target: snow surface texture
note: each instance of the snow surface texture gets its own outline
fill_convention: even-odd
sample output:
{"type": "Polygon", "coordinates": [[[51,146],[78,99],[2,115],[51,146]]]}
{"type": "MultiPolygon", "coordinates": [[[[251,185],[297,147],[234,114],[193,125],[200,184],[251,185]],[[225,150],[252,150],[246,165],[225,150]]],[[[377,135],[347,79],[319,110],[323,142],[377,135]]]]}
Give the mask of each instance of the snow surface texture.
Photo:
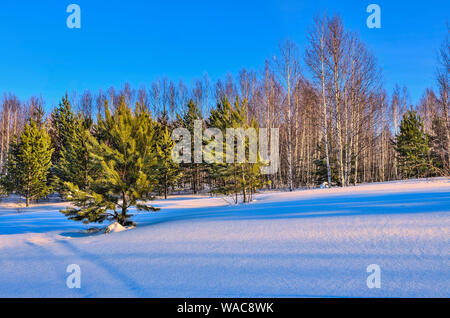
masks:
{"type": "Polygon", "coordinates": [[[18,209],[13,202],[0,203],[0,297],[348,297],[450,297],[449,249],[450,227],[450,178],[435,179],[371,184],[354,187],[295,191],[291,193],[266,192],[256,196],[256,201],[250,204],[231,206],[221,198],[185,196],[155,201],[155,205],[163,208],[160,212],[136,214],[137,228],[117,233],[103,234],[92,230],[93,225],[87,226],[67,219],[57,211],[64,207],[64,203],[51,203],[18,209]],[[369,274],[365,271],[369,264],[378,264],[381,268],[381,289],[369,289],[365,283],[369,274]],[[66,287],[68,264],[78,264],[81,269],[81,289],[66,287]]]}

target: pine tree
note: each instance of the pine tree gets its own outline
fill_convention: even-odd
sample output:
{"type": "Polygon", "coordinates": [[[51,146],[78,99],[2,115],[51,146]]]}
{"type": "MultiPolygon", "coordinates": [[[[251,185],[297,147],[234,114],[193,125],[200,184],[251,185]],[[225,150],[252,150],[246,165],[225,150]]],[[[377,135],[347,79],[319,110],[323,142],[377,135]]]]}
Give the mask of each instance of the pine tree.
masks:
{"type": "Polygon", "coordinates": [[[24,196],[26,200],[26,206],[29,206],[30,200],[37,200],[46,196],[50,193],[51,189],[48,183],[47,177],[51,166],[51,157],[53,152],[49,135],[43,128],[39,128],[36,122],[32,119],[26,124],[19,139],[14,139],[11,144],[7,164],[7,173],[4,182],[5,188],[10,192],[14,192],[24,196]]]}
{"type": "Polygon", "coordinates": [[[105,119],[99,116],[96,135],[89,137],[87,146],[98,174],[96,178],[89,177],[89,184],[87,189],[83,191],[76,184],[69,182],[64,183],[69,190],[68,197],[77,208],[60,211],[71,219],[85,222],[102,222],[106,220],[115,220],[123,226],[134,224],[129,219],[132,215],[128,214],[128,209],[135,205],[138,210],[155,211],[160,210],[144,203],[152,198],[151,192],[156,182],[154,173],[156,161],[156,156],[154,152],[155,123],[147,112],[139,107],[133,113],[122,97],[116,109],[111,113],[107,102],[105,102],[105,119]]]}
{"type": "MultiPolygon", "coordinates": [[[[179,125],[189,130],[191,136],[194,136],[195,131],[194,129],[196,120],[203,120],[201,113],[196,103],[191,99],[190,99],[187,106],[187,110],[183,117],[177,116],[178,125],[179,125]]],[[[187,164],[181,164],[181,166],[186,172],[184,175],[188,177],[191,184],[191,188],[194,194],[198,193],[200,186],[200,179],[202,172],[204,169],[204,165],[201,163],[192,162],[187,164]]],[[[191,140],[191,154],[194,154],[194,137],[191,140]]]]}
{"type": "MultiPolygon", "coordinates": [[[[209,173],[211,177],[215,182],[212,186],[212,193],[217,193],[233,197],[235,203],[238,203],[238,195],[239,191],[237,183],[237,168],[236,163],[232,164],[226,162],[224,157],[223,161],[219,163],[214,163],[209,165],[209,173]]],[[[220,103],[218,103],[216,109],[211,110],[211,114],[207,124],[209,128],[219,128],[224,136],[226,133],[226,128],[233,128],[233,110],[231,105],[227,98],[223,97],[220,103]]],[[[226,150],[226,138],[223,139],[223,149],[226,150]]],[[[223,157],[225,153],[223,152],[223,157]]]]}
{"type": "Polygon", "coordinates": [[[162,125],[158,125],[158,133],[156,139],[155,148],[157,160],[156,171],[158,182],[158,188],[159,192],[164,194],[164,198],[167,199],[168,191],[169,188],[174,186],[178,180],[181,176],[179,169],[179,165],[172,160],[172,151],[175,145],[175,143],[172,139],[168,128],[162,125]]]}
{"type": "MultiPolygon", "coordinates": [[[[222,163],[216,163],[210,164],[209,172],[212,178],[216,180],[212,192],[228,195],[233,195],[233,200],[238,203],[238,195],[242,193],[243,203],[252,201],[253,194],[256,190],[262,187],[264,183],[260,171],[262,164],[261,159],[258,152],[256,164],[249,162],[249,158],[245,158],[244,162],[237,162],[237,155],[233,148],[234,158],[234,163],[227,163],[224,154],[222,163]]],[[[258,135],[258,128],[255,120],[251,120],[250,124],[247,123],[246,110],[247,100],[242,101],[237,97],[233,108],[226,97],[222,99],[221,103],[218,104],[216,109],[211,111],[211,115],[207,125],[210,127],[219,128],[225,137],[227,128],[241,128],[243,129],[254,128],[258,135]]],[[[245,142],[245,153],[249,153],[249,141],[246,137],[245,142]]],[[[224,139],[223,149],[226,150],[226,136],[224,139]]],[[[235,141],[234,147],[237,145],[235,141]]]]}
{"type": "MultiPolygon", "coordinates": [[[[260,170],[263,165],[259,152],[257,154],[257,162],[253,163],[249,162],[245,164],[246,168],[245,170],[247,175],[246,177],[247,181],[248,193],[247,198],[247,202],[253,201],[253,194],[258,190],[262,188],[266,183],[261,174],[261,170],[260,170]]],[[[256,130],[257,136],[259,135],[259,128],[257,123],[255,119],[253,118],[250,126],[256,130]]]]}
{"type": "Polygon", "coordinates": [[[413,177],[422,177],[427,175],[432,167],[430,156],[430,152],[428,136],[424,133],[422,121],[415,111],[410,110],[404,114],[401,122],[399,134],[396,137],[395,144],[395,148],[398,154],[398,171],[408,178],[413,177]]]}

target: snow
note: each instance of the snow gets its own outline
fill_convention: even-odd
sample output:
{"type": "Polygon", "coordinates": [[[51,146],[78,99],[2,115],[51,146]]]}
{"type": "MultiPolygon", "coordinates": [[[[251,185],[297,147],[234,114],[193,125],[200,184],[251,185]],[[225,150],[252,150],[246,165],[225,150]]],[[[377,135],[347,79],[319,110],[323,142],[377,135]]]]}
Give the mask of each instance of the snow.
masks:
{"type": "Polygon", "coordinates": [[[128,229],[117,222],[115,222],[111,224],[106,228],[105,233],[110,234],[108,233],[121,232],[126,230],[128,229]]]}
{"type": "Polygon", "coordinates": [[[450,297],[449,249],[450,227],[450,178],[436,178],[360,185],[355,187],[305,190],[290,192],[264,192],[257,195],[251,204],[230,205],[226,199],[203,196],[178,196],[165,200],[158,200],[151,203],[163,208],[157,213],[136,213],[133,219],[137,224],[137,228],[105,235],[92,227],[104,229],[107,225],[84,224],[68,220],[57,211],[68,204],[53,202],[17,209],[17,202],[0,203],[0,297],[450,297]],[[378,264],[381,269],[381,288],[369,289],[366,284],[367,275],[366,269],[369,264],[378,264]],[[71,264],[78,264],[81,269],[81,289],[66,287],[67,268],[71,264]]]}

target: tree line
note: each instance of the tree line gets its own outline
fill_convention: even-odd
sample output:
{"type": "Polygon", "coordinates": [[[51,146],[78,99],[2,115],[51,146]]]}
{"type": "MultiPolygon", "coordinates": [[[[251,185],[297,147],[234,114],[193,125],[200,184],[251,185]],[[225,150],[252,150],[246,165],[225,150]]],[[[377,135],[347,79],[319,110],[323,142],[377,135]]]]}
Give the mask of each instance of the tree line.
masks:
{"type": "Polygon", "coordinates": [[[167,197],[169,193],[202,192],[226,194],[237,203],[241,199],[245,202],[251,201],[254,193],[261,188],[292,190],[301,187],[314,187],[325,183],[329,186],[348,186],[360,183],[393,180],[415,177],[444,176],[450,174],[450,121],[448,105],[450,48],[448,35],[439,51],[436,75],[438,93],[427,88],[418,105],[411,105],[407,88],[397,85],[390,96],[383,87],[381,70],[374,56],[355,32],[346,29],[340,17],[323,15],[315,18],[307,34],[307,43],[302,53],[295,42],[288,40],[280,42],[278,54],[264,63],[259,71],[243,69],[235,76],[229,74],[213,84],[206,75],[189,87],[181,81],[177,83],[164,78],[136,90],[126,83],[121,89],[65,95],[57,107],[46,115],[44,99],[33,97],[26,102],[11,94],[4,94],[0,116],[0,152],[1,190],[3,194],[14,192],[25,196],[27,203],[42,198],[55,191],[75,203],[78,208],[64,211],[70,218],[90,222],[113,218],[126,225],[129,221],[128,208],[133,205],[143,210],[158,210],[144,203],[156,195],[167,197]],[[175,141],[171,138],[174,128],[185,127],[194,135],[194,121],[201,121],[203,128],[213,127],[225,132],[227,127],[279,128],[280,167],[274,175],[261,175],[260,170],[262,163],[175,163],[171,156],[175,141]]]}

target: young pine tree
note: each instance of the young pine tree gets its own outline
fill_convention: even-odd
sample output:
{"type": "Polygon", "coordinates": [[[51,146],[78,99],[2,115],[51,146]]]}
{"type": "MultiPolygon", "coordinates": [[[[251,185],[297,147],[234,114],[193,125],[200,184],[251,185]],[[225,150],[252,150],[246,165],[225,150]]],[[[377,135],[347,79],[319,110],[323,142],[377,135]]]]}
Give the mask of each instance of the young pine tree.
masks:
{"type": "MultiPolygon", "coordinates": [[[[191,99],[190,99],[187,106],[187,110],[183,117],[177,116],[178,125],[187,129],[188,129],[192,137],[191,142],[191,154],[194,154],[194,146],[195,120],[203,120],[201,113],[196,103],[191,99]]],[[[180,166],[187,172],[185,174],[189,179],[193,193],[195,194],[199,193],[201,181],[201,176],[205,166],[201,163],[191,162],[193,163],[185,163],[180,166]]]]}
{"type": "MultiPolygon", "coordinates": [[[[212,193],[217,193],[233,197],[236,204],[238,201],[238,195],[240,191],[237,182],[238,171],[236,163],[231,164],[226,162],[226,158],[222,158],[222,162],[209,164],[209,175],[214,182],[212,185],[212,193]]],[[[225,157],[226,141],[226,128],[233,128],[233,109],[228,99],[224,97],[217,105],[215,109],[213,109],[206,125],[211,128],[219,128],[223,135],[224,135],[222,156],[225,157]]]]}
{"type": "Polygon", "coordinates": [[[90,135],[88,143],[89,154],[93,159],[99,177],[93,178],[89,177],[89,187],[83,191],[76,185],[69,182],[65,183],[69,190],[68,197],[77,208],[60,211],[71,219],[85,222],[102,222],[106,220],[114,220],[124,226],[134,224],[129,219],[132,215],[128,214],[128,209],[135,205],[138,210],[155,211],[160,210],[144,203],[152,198],[151,193],[156,182],[154,173],[156,161],[156,156],[154,152],[154,134],[156,124],[147,112],[139,107],[133,113],[122,97],[120,103],[113,113],[110,112],[107,102],[105,102],[105,118],[99,117],[96,138],[90,135]]]}
{"type": "Polygon", "coordinates": [[[422,121],[415,111],[410,110],[404,114],[401,122],[399,134],[395,136],[395,146],[398,156],[398,170],[405,178],[416,177],[422,177],[427,175],[430,173],[432,166],[430,158],[430,152],[428,136],[424,133],[422,121]]]}
{"type": "MultiPolygon", "coordinates": [[[[226,157],[224,152],[223,162],[210,164],[209,172],[211,177],[216,180],[212,192],[233,196],[235,203],[238,203],[238,196],[242,193],[243,203],[250,202],[255,191],[263,186],[264,182],[260,170],[262,163],[258,152],[257,155],[257,162],[249,162],[249,139],[245,138],[244,142],[245,152],[245,158],[244,162],[237,162],[237,139],[233,144],[233,149],[234,163],[226,162],[226,157]]],[[[216,109],[212,110],[210,118],[208,122],[208,126],[220,129],[224,137],[223,148],[225,152],[227,147],[226,140],[227,128],[241,129],[246,130],[252,127],[258,136],[258,129],[256,121],[252,119],[249,124],[246,115],[246,99],[242,103],[237,97],[233,108],[225,97],[218,105],[216,109]]]]}
{"type": "Polygon", "coordinates": [[[36,122],[32,119],[30,119],[19,138],[14,140],[11,144],[7,164],[7,173],[4,179],[4,185],[8,192],[14,192],[24,196],[26,200],[26,206],[28,207],[31,200],[37,200],[46,196],[50,193],[51,188],[48,184],[47,178],[51,164],[51,157],[53,152],[49,135],[43,128],[39,128],[36,122]]]}
{"type": "Polygon", "coordinates": [[[168,191],[169,188],[174,186],[178,180],[181,176],[179,169],[179,165],[172,160],[172,151],[175,145],[175,143],[172,139],[168,128],[161,125],[159,125],[155,146],[156,155],[157,159],[156,169],[156,173],[158,181],[158,186],[159,192],[164,194],[164,198],[167,199],[168,191]]]}

